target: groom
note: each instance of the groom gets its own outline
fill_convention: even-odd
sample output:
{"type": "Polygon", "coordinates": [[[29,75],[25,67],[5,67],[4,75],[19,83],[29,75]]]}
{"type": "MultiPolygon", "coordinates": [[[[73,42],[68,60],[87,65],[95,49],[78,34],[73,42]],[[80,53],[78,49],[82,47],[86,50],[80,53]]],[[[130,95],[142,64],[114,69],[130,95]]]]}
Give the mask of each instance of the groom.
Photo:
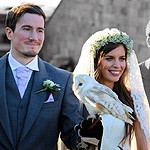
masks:
{"type": "Polygon", "coordinates": [[[31,4],[22,4],[22,5],[12,8],[7,15],[6,20],[6,37],[10,40],[11,46],[10,52],[1,58],[0,59],[0,92],[1,90],[0,99],[0,150],[56,150],[59,133],[61,133],[61,138],[69,149],[77,149],[77,140],[79,137],[74,129],[75,125],[81,122],[82,118],[79,112],[79,104],[77,99],[72,92],[72,74],[64,70],[59,69],[45,62],[38,57],[38,55],[43,45],[44,40],[45,22],[46,16],[39,6],[31,4]]]}

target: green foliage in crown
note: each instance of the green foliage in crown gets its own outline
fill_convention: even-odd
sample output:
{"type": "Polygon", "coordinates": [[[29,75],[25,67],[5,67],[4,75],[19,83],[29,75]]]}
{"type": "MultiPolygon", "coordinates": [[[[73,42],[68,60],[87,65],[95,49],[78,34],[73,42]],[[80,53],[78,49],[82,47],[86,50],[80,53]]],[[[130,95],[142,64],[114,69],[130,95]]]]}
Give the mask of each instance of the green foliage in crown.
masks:
{"type": "Polygon", "coordinates": [[[109,29],[107,28],[101,31],[99,31],[92,35],[90,39],[90,43],[91,51],[95,57],[95,55],[96,51],[100,50],[103,46],[107,45],[109,42],[119,44],[119,43],[123,43],[126,47],[127,49],[127,53],[130,54],[132,52],[133,48],[133,40],[124,32],[122,32],[115,28],[109,29]]]}

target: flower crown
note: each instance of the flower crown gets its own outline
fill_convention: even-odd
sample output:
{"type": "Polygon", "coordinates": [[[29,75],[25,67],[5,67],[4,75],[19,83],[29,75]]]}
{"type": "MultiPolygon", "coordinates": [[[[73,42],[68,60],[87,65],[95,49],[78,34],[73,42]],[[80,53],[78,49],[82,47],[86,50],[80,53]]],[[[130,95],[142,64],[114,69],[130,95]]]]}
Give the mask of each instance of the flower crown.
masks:
{"type": "Polygon", "coordinates": [[[90,43],[91,51],[95,57],[96,53],[96,51],[101,49],[101,48],[109,43],[109,42],[119,44],[119,43],[123,43],[126,47],[127,48],[127,52],[129,55],[132,51],[133,49],[133,40],[124,32],[122,32],[115,28],[110,28],[112,29],[107,28],[101,31],[99,31],[92,35],[90,39],[89,38],[91,45],[90,43]]]}

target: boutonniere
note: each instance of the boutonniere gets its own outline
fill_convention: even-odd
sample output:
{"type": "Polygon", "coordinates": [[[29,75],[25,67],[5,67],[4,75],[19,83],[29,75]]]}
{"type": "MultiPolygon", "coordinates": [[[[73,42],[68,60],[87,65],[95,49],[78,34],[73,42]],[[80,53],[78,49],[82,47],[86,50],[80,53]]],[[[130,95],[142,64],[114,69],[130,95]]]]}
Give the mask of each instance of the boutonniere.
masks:
{"type": "Polygon", "coordinates": [[[61,90],[61,86],[58,84],[57,84],[50,80],[45,80],[47,81],[43,81],[43,86],[44,88],[36,92],[36,94],[44,91],[49,91],[49,92],[53,93],[57,92],[61,90]]]}

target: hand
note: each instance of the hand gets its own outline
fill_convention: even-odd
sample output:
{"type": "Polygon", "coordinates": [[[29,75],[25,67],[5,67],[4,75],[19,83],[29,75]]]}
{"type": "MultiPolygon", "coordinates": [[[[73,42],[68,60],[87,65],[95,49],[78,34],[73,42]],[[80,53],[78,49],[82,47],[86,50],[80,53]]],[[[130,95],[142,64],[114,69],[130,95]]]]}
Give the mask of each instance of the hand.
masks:
{"type": "Polygon", "coordinates": [[[80,138],[79,142],[77,143],[81,143],[80,144],[84,142],[84,144],[86,143],[87,145],[91,144],[95,146],[97,146],[99,142],[100,142],[103,134],[103,128],[102,124],[100,120],[101,118],[99,116],[95,116],[97,117],[93,119],[94,118],[89,117],[86,119],[82,121],[77,125],[75,126],[75,130],[77,131],[80,138]]]}

